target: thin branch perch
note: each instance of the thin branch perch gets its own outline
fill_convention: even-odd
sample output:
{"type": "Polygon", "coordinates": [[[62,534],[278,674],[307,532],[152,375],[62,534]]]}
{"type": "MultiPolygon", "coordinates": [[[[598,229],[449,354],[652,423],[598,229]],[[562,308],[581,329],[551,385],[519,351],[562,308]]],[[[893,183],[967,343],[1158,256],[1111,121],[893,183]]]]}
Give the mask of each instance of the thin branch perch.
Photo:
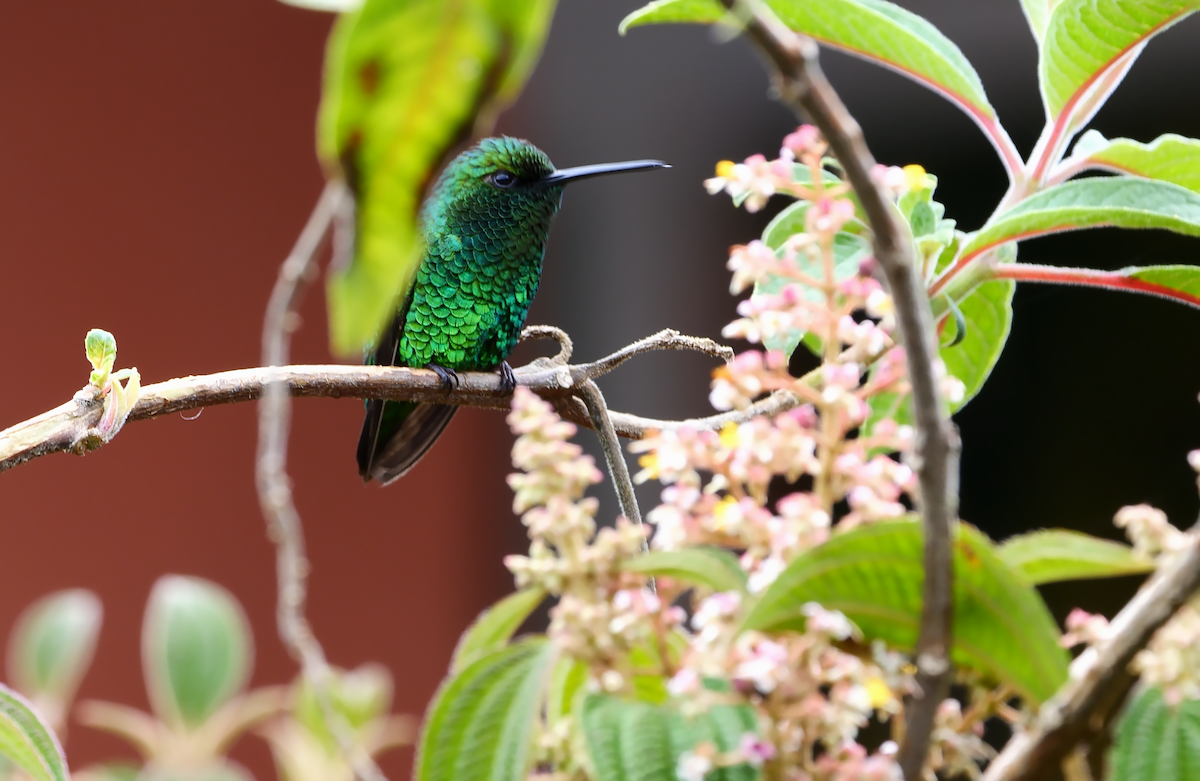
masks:
{"type": "Polygon", "coordinates": [[[907,711],[905,739],[898,760],[908,781],[922,779],[936,708],[948,692],[952,673],[948,652],[951,644],[952,586],[950,526],[957,513],[957,465],[958,437],[938,392],[935,370],[936,336],[928,297],[913,259],[911,242],[891,201],[870,176],[875,164],[860,129],[818,67],[818,46],[809,38],[792,32],[759,0],[721,0],[744,25],[745,33],[772,67],[779,98],[799,115],[807,115],[822,133],[858,196],[872,229],[874,253],[894,300],[900,336],[906,351],[916,427],[915,462],[921,489],[920,503],[926,532],[924,602],[921,629],[917,647],[918,684],[923,695],[915,697],[907,711]]]}

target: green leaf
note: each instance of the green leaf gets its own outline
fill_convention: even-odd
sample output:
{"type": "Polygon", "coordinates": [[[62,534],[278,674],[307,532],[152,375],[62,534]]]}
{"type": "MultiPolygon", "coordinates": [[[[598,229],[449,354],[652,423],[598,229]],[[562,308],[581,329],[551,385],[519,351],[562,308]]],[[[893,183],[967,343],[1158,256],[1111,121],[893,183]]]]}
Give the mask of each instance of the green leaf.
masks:
{"type": "MultiPolygon", "coordinates": [[[[846,51],[890,68],[923,84],[953,101],[981,124],[995,124],[995,112],[989,103],[978,75],[958,47],[922,17],[884,0],[768,0],[767,4],[788,27],[806,34],[820,42],[846,51]]],[[[644,24],[681,22],[714,23],[725,18],[725,8],[712,0],[659,0],[631,13],[620,23],[620,33],[644,24]]]]}
{"type": "Polygon", "coordinates": [[[107,763],[89,766],[79,772],[79,776],[85,777],[91,781],[138,781],[139,774],[141,769],[139,765],[128,762],[115,761],[107,763]]]}
{"type": "Polygon", "coordinates": [[[150,765],[142,770],[137,776],[137,781],[254,781],[253,777],[245,768],[234,762],[222,759],[217,759],[208,763],[186,767],[166,767],[150,765]]]}
{"type": "Polygon", "coordinates": [[[747,578],[734,555],[726,550],[713,547],[683,549],[676,551],[654,551],[623,562],[621,569],[625,571],[674,578],[690,584],[705,586],[718,591],[745,591],[747,578]]]}
{"type": "Polygon", "coordinates": [[[1105,781],[1189,781],[1200,777],[1200,701],[1184,699],[1177,707],[1168,706],[1158,688],[1148,687],[1136,693],[1116,725],[1113,745],[1108,758],[1109,773],[1105,781]]]}
{"type": "Polygon", "coordinates": [[[1006,539],[997,549],[997,554],[1004,563],[1031,585],[1072,580],[1103,578],[1145,573],[1155,570],[1154,560],[1135,555],[1132,548],[1120,543],[1065,529],[1052,529],[1036,531],[1006,539]]]}
{"type": "MultiPolygon", "coordinates": [[[[333,710],[343,718],[352,731],[359,733],[389,711],[392,702],[393,684],[390,672],[383,665],[368,663],[350,671],[335,670],[329,682],[328,692],[333,710]]],[[[293,712],[297,720],[334,753],[338,750],[336,740],[327,723],[315,691],[305,676],[301,675],[297,683],[293,712]]]]}
{"type": "Polygon", "coordinates": [[[1091,87],[1125,55],[1200,7],[1200,0],[1061,0],[1050,14],[1042,43],[1039,73],[1043,98],[1049,119],[1056,120],[1072,112],[1091,87]]]}
{"type": "MultiPolygon", "coordinates": [[[[983,284],[968,293],[959,306],[966,325],[966,334],[958,344],[939,347],[939,353],[949,374],[960,380],[964,386],[964,396],[957,400],[947,400],[950,411],[955,413],[976,396],[989,376],[1005,346],[1011,328],[1013,296],[1016,284],[1010,280],[994,280],[983,284]]],[[[878,393],[867,400],[872,411],[865,426],[868,435],[881,420],[890,419],[901,425],[913,425],[910,393],[889,392],[878,393]]]]}
{"type": "Polygon", "coordinates": [[[588,668],[586,664],[569,656],[563,655],[556,660],[553,668],[547,696],[546,719],[548,724],[555,724],[562,718],[572,714],[577,696],[584,690],[588,677],[588,668]]]}
{"type": "MultiPolygon", "coordinates": [[[[700,743],[711,742],[721,753],[736,750],[743,734],[757,732],[757,722],[753,711],[748,706],[716,705],[690,719],[682,716],[675,708],[622,699],[604,694],[589,694],[580,702],[579,719],[595,781],[677,781],[676,768],[681,754],[695,749],[700,743]]],[[[705,776],[705,781],[752,781],[760,777],[759,771],[745,763],[716,769],[705,776]]]]}
{"type": "Polygon", "coordinates": [[[1200,267],[1185,265],[1166,265],[1162,266],[1134,267],[1119,270],[1115,273],[1134,283],[1133,289],[1153,295],[1157,295],[1177,300],[1184,300],[1194,306],[1200,306],[1200,267]],[[1175,291],[1183,296],[1174,295],[1169,291],[1175,291]]]}
{"type": "Polygon", "coordinates": [[[482,656],[503,648],[521,625],[546,598],[546,592],[540,588],[532,588],[515,592],[502,599],[493,606],[483,611],[461,637],[455,650],[451,664],[451,673],[458,673],[482,656]]]}
{"type": "Polygon", "coordinates": [[[1028,22],[1036,40],[1041,44],[1053,9],[1062,0],[1022,0],[1022,7],[1028,22]]]}
{"type": "Polygon", "coordinates": [[[949,374],[963,382],[965,389],[963,398],[950,404],[951,411],[956,411],[966,405],[980,390],[992,371],[1006,343],[1011,328],[1012,306],[1015,284],[1010,279],[986,282],[972,291],[958,304],[966,325],[966,334],[959,344],[940,348],[939,352],[949,374]]]}
{"type": "Polygon", "coordinates": [[[1200,237],[1200,195],[1175,184],[1133,177],[1120,176],[1083,179],[1052,187],[1022,201],[969,238],[962,248],[957,265],[1004,243],[1053,233],[1093,227],[1157,228],[1200,237]]]}
{"type": "Polygon", "coordinates": [[[417,756],[414,778],[419,781],[525,781],[532,758],[531,752],[535,723],[539,717],[543,696],[554,658],[554,648],[544,637],[528,639],[485,656],[443,682],[428,710],[417,756]]]}
{"type": "MultiPolygon", "coordinates": [[[[796,558],[759,599],[744,622],[745,629],[768,631],[803,630],[805,619],[802,608],[810,601],[841,612],[857,624],[868,639],[879,638],[900,649],[913,649],[918,636],[922,605],[923,567],[923,532],[920,523],[907,519],[864,526],[839,535],[796,558]]],[[[968,524],[958,523],[954,535],[954,662],[1008,684],[1035,704],[1045,701],[1066,680],[1068,655],[1058,644],[1059,630],[1036,589],[1020,581],[997,556],[989,539],[968,524]]]]}
{"type": "Polygon", "coordinates": [[[0,754],[11,760],[37,781],[66,781],[69,777],[66,761],[57,737],[30,703],[16,692],[0,683],[0,754]]]}
{"type": "Polygon", "coordinates": [[[1109,140],[1095,130],[1089,130],[1082,135],[1074,147],[1072,157],[1062,164],[1078,170],[1099,169],[1169,182],[1200,194],[1200,140],[1169,134],[1160,136],[1148,144],[1122,138],[1109,140]]]}
{"type": "Polygon", "coordinates": [[[161,578],[153,588],[144,618],[142,640],[143,667],[152,708],[163,721],[194,727],[200,725],[219,707],[244,687],[251,669],[253,653],[250,627],[240,605],[230,592],[214,583],[198,578],[171,575],[161,578]]]}
{"type": "Polygon", "coordinates": [[[49,697],[63,710],[74,695],[81,680],[91,663],[102,619],[103,611],[100,601],[93,592],[81,588],[53,593],[40,599],[25,610],[17,620],[9,641],[8,660],[11,682],[32,698],[49,697]]]}
{"type": "Polygon", "coordinates": [[[116,354],[116,346],[115,337],[110,333],[101,329],[92,329],[85,335],[85,352],[93,368],[90,378],[91,385],[102,388],[114,366],[116,354]]]}
{"type": "Polygon", "coordinates": [[[590,694],[583,699],[579,717],[593,773],[589,774],[597,781],[674,781],[676,759],[672,746],[667,721],[662,708],[643,702],[630,702],[599,694],[590,694]]]}
{"type": "Polygon", "coordinates": [[[331,35],[326,56],[323,96],[318,119],[318,151],[327,171],[337,172],[355,191],[357,232],[350,264],[331,273],[328,292],[332,347],[339,355],[357,355],[389,322],[399,298],[410,282],[422,255],[417,216],[425,188],[450,152],[465,138],[487,134],[498,112],[516,97],[539,56],[556,0],[367,0],[359,11],[340,17],[331,35]]]}

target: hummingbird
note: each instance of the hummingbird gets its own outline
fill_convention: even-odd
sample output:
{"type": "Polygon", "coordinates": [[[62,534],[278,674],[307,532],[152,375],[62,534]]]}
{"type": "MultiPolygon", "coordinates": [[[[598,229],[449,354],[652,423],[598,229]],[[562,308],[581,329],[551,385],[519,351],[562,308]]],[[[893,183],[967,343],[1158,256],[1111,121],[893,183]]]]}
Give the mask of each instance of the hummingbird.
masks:
{"type": "MultiPolygon", "coordinates": [[[[567,183],[595,176],[670,167],[659,160],[642,160],[556,169],[544,152],[526,141],[509,137],[485,138],[453,159],[446,167],[422,206],[419,217],[424,243],[423,256],[412,280],[397,298],[400,306],[392,323],[368,350],[366,364],[428,368],[436,371],[448,393],[458,384],[457,371],[500,371],[502,394],[511,393],[516,383],[507,358],[518,341],[538,285],[549,231],[567,183]]],[[[434,403],[369,400],[357,451],[358,470],[364,480],[390,484],[413,468],[447,426],[458,406],[434,403]]]]}

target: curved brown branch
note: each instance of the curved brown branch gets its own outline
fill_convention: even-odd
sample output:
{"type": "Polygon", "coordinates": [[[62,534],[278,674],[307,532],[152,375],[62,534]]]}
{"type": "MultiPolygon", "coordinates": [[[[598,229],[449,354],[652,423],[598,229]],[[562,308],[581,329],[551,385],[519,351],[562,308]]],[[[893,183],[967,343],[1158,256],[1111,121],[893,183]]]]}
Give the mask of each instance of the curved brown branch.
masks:
{"type": "Polygon", "coordinates": [[[982,781],[1034,781],[1053,771],[1089,731],[1094,717],[1113,707],[1112,694],[1128,684],[1127,666],[1153,636],[1200,587],[1200,527],[1199,523],[1189,534],[1189,545],[1158,570],[1110,623],[1105,642],[1088,650],[1073,665],[1071,678],[1052,699],[1043,705],[1030,729],[1016,734],[984,773],[982,781]]]}
{"type": "MultiPolygon", "coordinates": [[[[313,365],[244,369],[205,375],[184,377],[144,386],[128,421],[142,420],[201,408],[260,399],[267,384],[273,380],[286,386],[291,396],[431,401],[508,410],[507,397],[502,396],[498,373],[462,372],[460,386],[447,396],[437,375],[430,370],[395,367],[313,365]]],[[[602,376],[633,356],[657,350],[694,350],[725,359],[728,349],[709,340],[685,336],[669,330],[644,339],[595,362],[578,365],[556,364],[554,359],[541,358],[514,371],[518,382],[553,400],[571,421],[591,428],[589,413],[567,399],[586,381],[602,376]]],[[[40,456],[55,452],[86,452],[87,431],[96,426],[102,411],[102,403],[87,387],[67,403],[0,432],[0,472],[40,456]]],[[[683,424],[717,428],[730,420],[742,420],[787,409],[796,403],[784,404],[777,399],[754,407],[748,412],[720,415],[696,421],[661,421],[615,412],[610,414],[619,435],[639,439],[649,429],[673,428],[683,424]]],[[[540,327],[530,335],[559,337],[552,332],[559,330],[540,327]]]]}
{"type": "Polygon", "coordinates": [[[306,616],[308,563],[302,522],[294,503],[286,465],[291,403],[289,384],[281,378],[280,366],[287,364],[292,333],[298,325],[298,308],[300,299],[317,270],[317,256],[325,235],[348,197],[342,184],[329,182],[295,246],[281,267],[265,313],[262,341],[264,372],[259,409],[258,451],[256,461],[256,482],[260,504],[268,529],[268,534],[276,549],[277,597],[277,622],[279,635],[313,690],[323,718],[344,757],[359,781],[387,781],[370,756],[355,744],[344,717],[334,709],[330,689],[333,673],[306,616]]]}
{"type": "Polygon", "coordinates": [[[914,699],[906,713],[906,735],[898,759],[907,781],[922,779],[936,707],[947,695],[952,674],[948,653],[951,641],[952,593],[950,526],[957,513],[957,434],[938,391],[935,369],[936,335],[927,294],[915,264],[911,244],[892,203],[870,175],[875,164],[859,127],[819,68],[817,45],[812,39],[789,30],[760,0],[721,0],[744,24],[745,33],[769,62],[780,99],[799,116],[806,114],[821,131],[858,197],[872,229],[874,253],[893,297],[900,336],[906,350],[916,427],[915,462],[921,489],[920,507],[926,528],[924,599],[921,629],[917,646],[918,684],[923,695],[914,699]]]}

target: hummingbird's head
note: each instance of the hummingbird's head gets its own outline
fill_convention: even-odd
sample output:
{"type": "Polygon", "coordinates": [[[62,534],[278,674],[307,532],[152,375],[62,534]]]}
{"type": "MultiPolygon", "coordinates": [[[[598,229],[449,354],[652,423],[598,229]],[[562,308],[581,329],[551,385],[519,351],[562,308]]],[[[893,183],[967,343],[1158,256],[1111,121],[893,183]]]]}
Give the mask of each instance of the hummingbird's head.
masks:
{"type": "Polygon", "coordinates": [[[490,225],[494,229],[498,220],[516,228],[530,237],[544,242],[549,229],[550,221],[560,206],[563,188],[569,181],[603,174],[670,167],[660,161],[644,160],[556,170],[546,154],[527,141],[504,136],[487,138],[458,155],[444,170],[427,202],[424,217],[427,231],[438,233],[472,225],[490,225]]]}

